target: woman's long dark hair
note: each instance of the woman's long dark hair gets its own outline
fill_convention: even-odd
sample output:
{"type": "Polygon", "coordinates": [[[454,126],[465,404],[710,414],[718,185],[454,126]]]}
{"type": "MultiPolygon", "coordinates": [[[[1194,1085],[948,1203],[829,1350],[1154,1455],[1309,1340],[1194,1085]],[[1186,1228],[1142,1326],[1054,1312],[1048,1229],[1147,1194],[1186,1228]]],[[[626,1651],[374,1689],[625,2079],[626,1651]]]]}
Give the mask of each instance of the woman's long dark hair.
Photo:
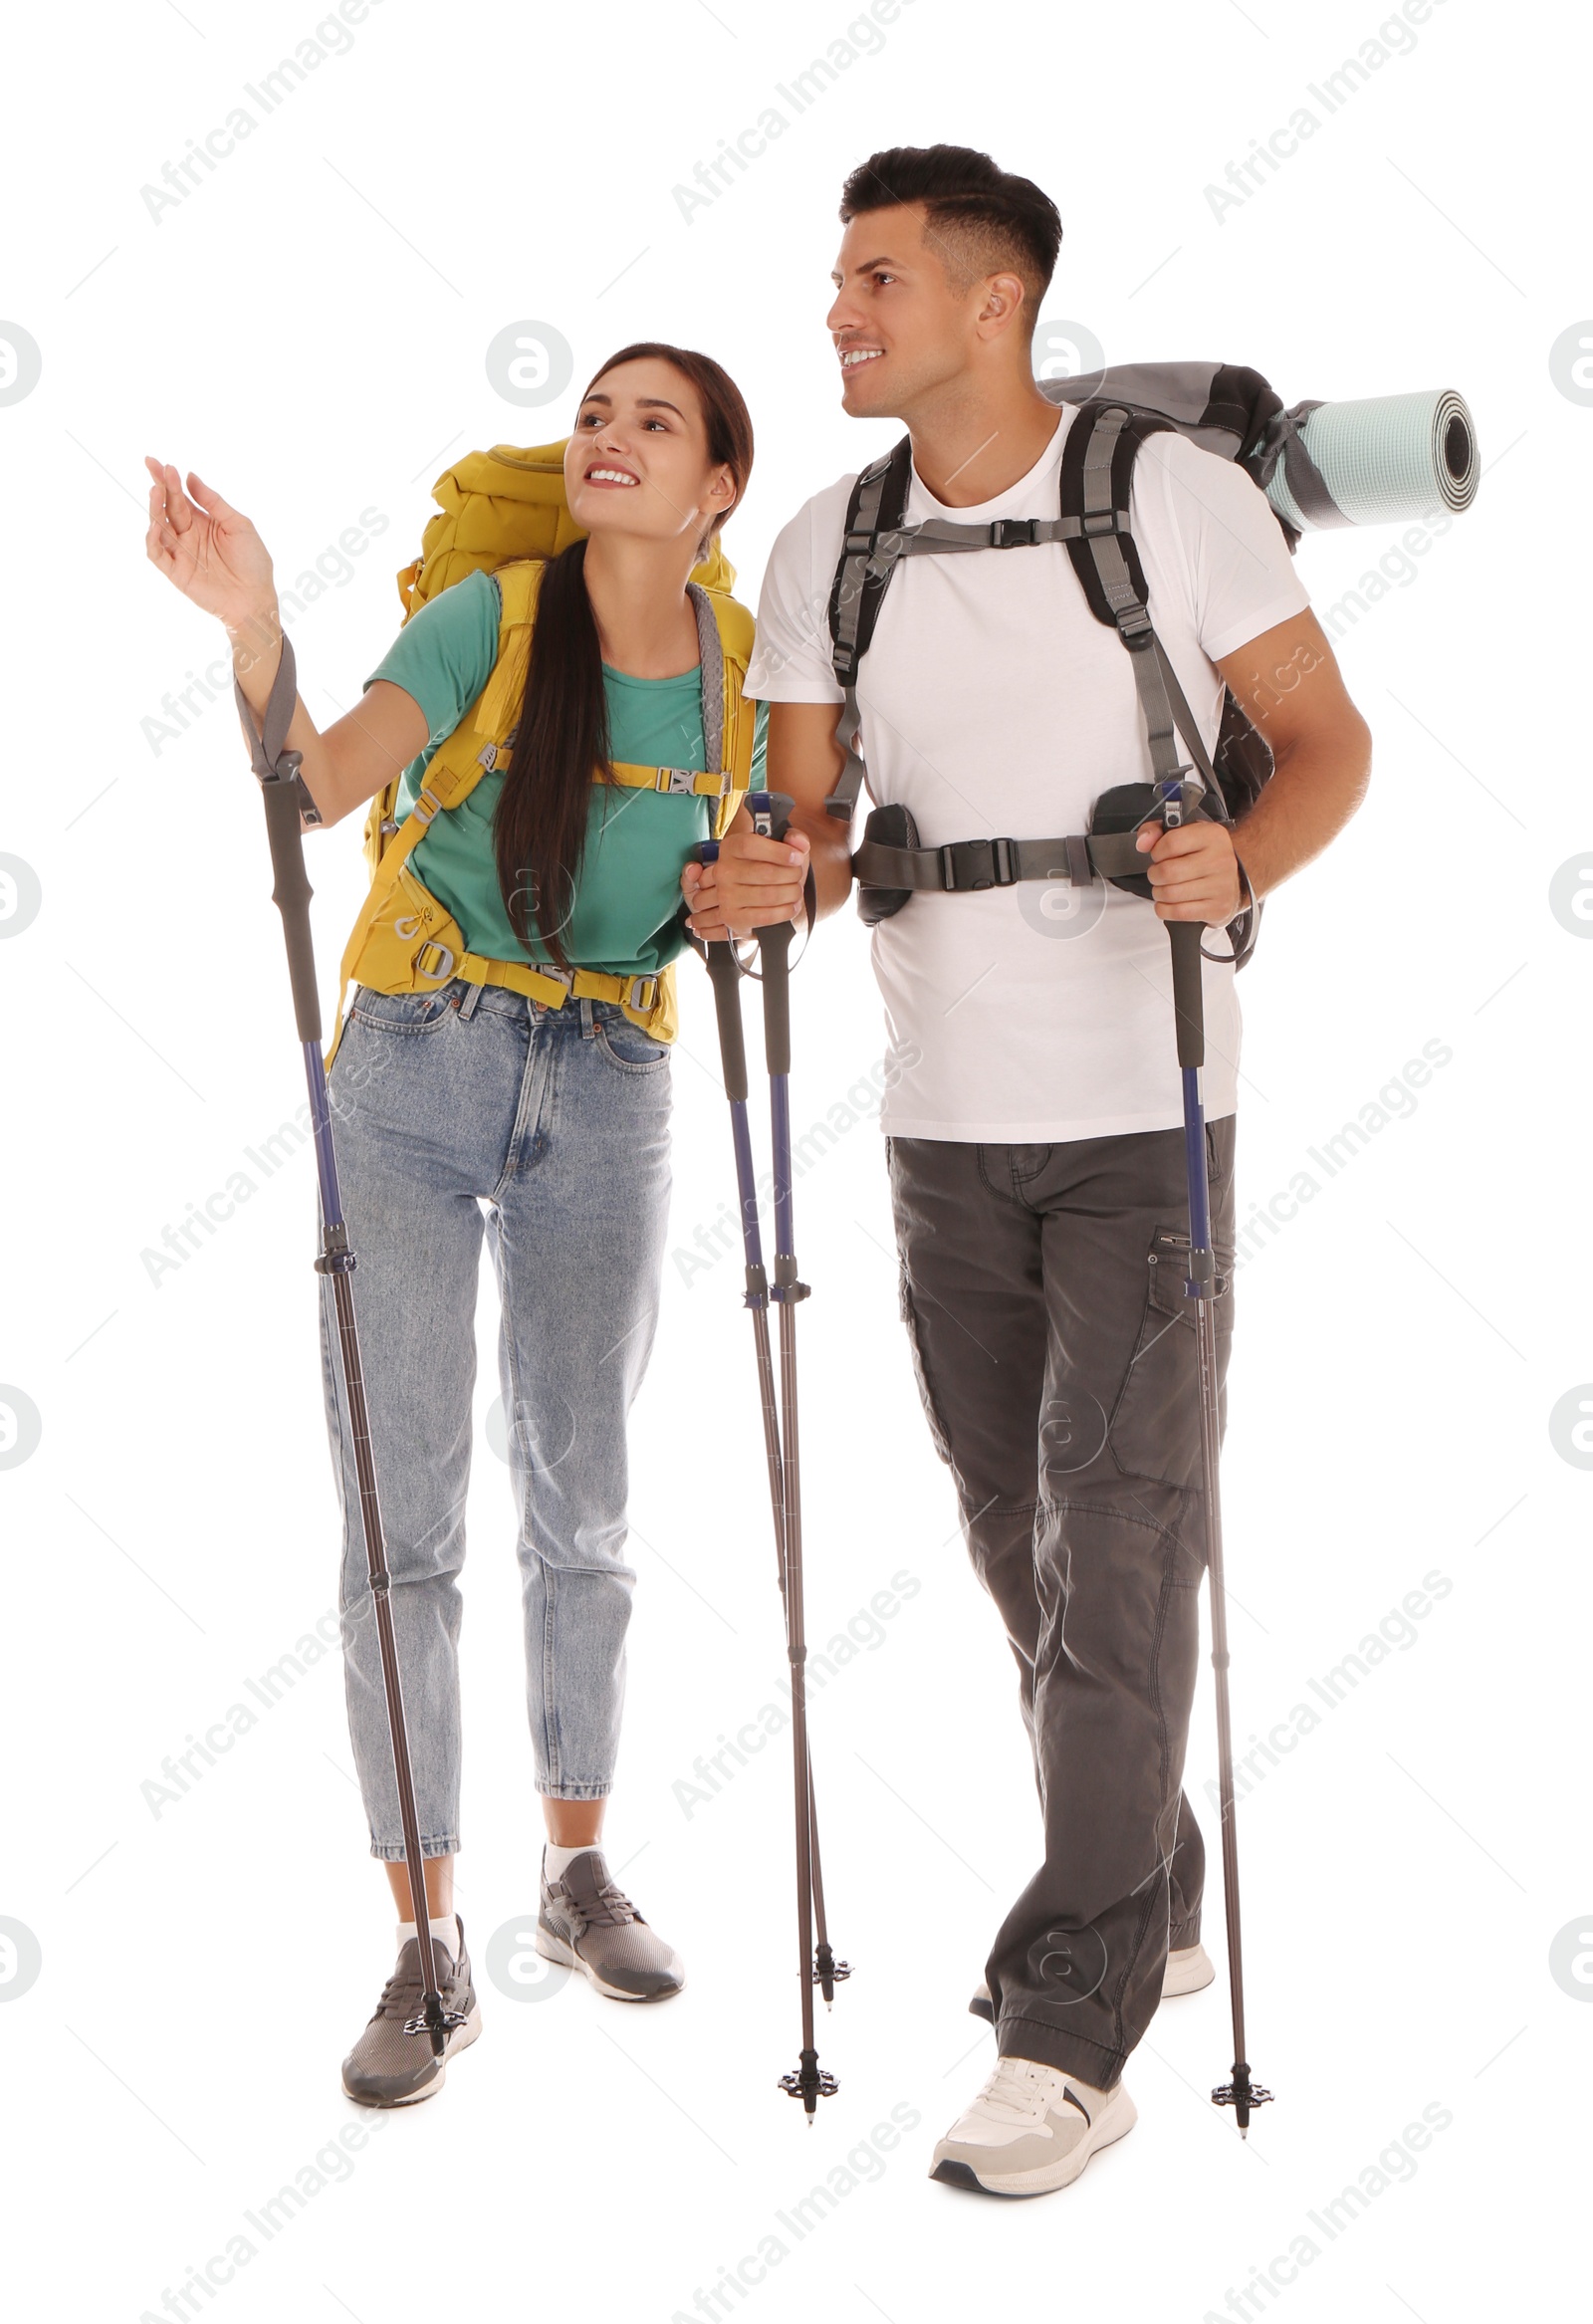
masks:
{"type": "MultiPolygon", "coordinates": [[[[609,771],[610,749],[599,637],[584,581],[584,538],[545,565],[541,578],[526,686],[510,768],[494,814],[494,850],[499,882],[512,927],[530,950],[533,928],[560,968],[569,969],[562,936],[569,917],[585,844],[594,770],[609,771]]],[[[621,364],[648,357],[667,361],[696,389],[705,422],[710,460],[730,468],[740,502],[753,462],[753,429],[746,403],[728,373],[707,355],[660,343],[637,343],[621,349],[602,365],[587,387],[621,364]]],[[[722,522],[720,518],[699,547],[699,562],[722,522]]]]}

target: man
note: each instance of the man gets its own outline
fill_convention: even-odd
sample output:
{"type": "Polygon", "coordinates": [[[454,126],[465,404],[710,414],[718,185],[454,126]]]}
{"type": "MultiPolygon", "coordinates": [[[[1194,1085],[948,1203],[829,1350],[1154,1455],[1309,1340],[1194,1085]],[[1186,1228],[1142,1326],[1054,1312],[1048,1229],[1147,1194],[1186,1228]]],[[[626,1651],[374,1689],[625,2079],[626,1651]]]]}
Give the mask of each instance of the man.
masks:
{"type": "MultiPolygon", "coordinates": [[[[895,1067],[883,1108],[906,1319],[932,1436],[953,1473],[974,1567],[1001,1611],[1016,1660],[1043,1815],[1045,1860],[999,1928],[975,2008],[995,2016],[998,2068],[934,2152],[933,2176],[998,2195],[1036,2194],[1065,2185],[1136,2119],[1121,2073],[1163,1993],[1211,1981],[1199,1936],[1204,1848],[1180,1784],[1197,1663],[1204,1542],[1193,1333],[1184,1315],[1178,1242],[1188,1225],[1167,920],[1227,927],[1249,887],[1262,898],[1335,836],[1364,794],[1370,745],[1263,497],[1240,468],[1172,433],[1141,446],[1129,509],[1155,626],[1212,748],[1227,682],[1271,745],[1277,772],[1234,829],[1204,819],[1142,837],[1155,904],[1100,884],[1076,890],[1070,916],[1035,909],[1036,887],[917,894],[872,939],[895,1067]]],[[[1040,190],[966,148],[878,152],[847,179],[829,323],[849,414],[905,420],[913,452],[906,521],[1055,517],[1061,449],[1074,413],[1038,393],[1029,343],[1061,239],[1058,213],[1040,190]]],[[[1151,775],[1129,653],[1090,612],[1064,545],[901,560],[857,681],[861,747],[874,800],[908,808],[921,844],[1083,831],[1101,792],[1151,775]]],[[[848,837],[823,809],[841,766],[827,612],[853,478],[812,499],[776,542],[765,581],[749,693],[770,700],[769,783],[796,801],[792,845],[738,835],[687,891],[701,935],[784,918],[810,861],[820,911],[849,892],[848,837]]],[[[1219,1280],[1232,1269],[1238,1019],[1232,967],[1207,965],[1204,1093],[1219,1280]]],[[[1226,1372],[1233,1292],[1218,1300],[1220,1364],[1226,1372]]]]}

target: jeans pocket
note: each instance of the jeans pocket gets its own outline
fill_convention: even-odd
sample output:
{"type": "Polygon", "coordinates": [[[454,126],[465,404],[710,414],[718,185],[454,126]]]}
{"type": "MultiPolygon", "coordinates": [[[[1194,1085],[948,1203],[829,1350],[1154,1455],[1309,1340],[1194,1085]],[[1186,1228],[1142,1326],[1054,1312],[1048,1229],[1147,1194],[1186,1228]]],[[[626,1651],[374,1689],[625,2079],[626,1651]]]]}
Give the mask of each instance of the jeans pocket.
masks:
{"type": "Polygon", "coordinates": [[[600,1012],[594,1012],[594,1037],[599,1049],[614,1064],[626,1071],[652,1071],[667,1064],[671,1045],[658,1042],[613,1005],[600,1005],[600,1012]]]}
{"type": "MultiPolygon", "coordinates": [[[[1138,1341],[1110,1419],[1108,1442],[1118,1471],[1190,1491],[1202,1485],[1197,1303],[1184,1291],[1190,1240],[1186,1231],[1166,1226],[1155,1227],[1147,1254],[1145,1304],[1138,1341]]],[[[1216,1275],[1215,1317],[1221,1426],[1223,1390],[1232,1332],[1234,1249],[1220,1242],[1215,1245],[1216,1275]]]]}
{"type": "Polygon", "coordinates": [[[350,1015],[363,1026],[386,1033],[423,1034],[435,1029],[450,1016],[457,1001],[457,987],[451,983],[435,991],[423,993],[384,993],[356,985],[350,1015]]]}

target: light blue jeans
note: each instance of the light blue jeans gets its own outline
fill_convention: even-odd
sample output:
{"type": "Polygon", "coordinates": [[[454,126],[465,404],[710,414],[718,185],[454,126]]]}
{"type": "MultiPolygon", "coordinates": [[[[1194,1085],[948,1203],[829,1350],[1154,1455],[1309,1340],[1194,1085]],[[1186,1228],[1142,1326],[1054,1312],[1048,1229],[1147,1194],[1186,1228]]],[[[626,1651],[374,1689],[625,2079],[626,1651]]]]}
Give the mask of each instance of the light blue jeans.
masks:
{"type": "MultiPolygon", "coordinates": [[[[566,1800],[600,1797],[611,1789],[624,1692],[624,1649],[635,1573],[626,1562],[627,1415],[651,1354],[669,1195],[669,1053],[608,1003],[572,1002],[554,1012],[510,991],[455,982],[434,994],[386,996],[358,987],[329,1082],[342,1203],[357,1264],[352,1278],[423,1855],[458,1850],[461,1755],[457,1645],[476,1363],[474,1321],[482,1233],[491,1247],[502,1303],[500,1370],[519,1526],[529,1717],[539,1791],[566,1800]]],[[[349,1731],[375,1857],[398,1862],[403,1851],[382,1679],[330,1282],[321,1309],[328,1421],[343,1513],[341,1613],[349,1731]]]]}

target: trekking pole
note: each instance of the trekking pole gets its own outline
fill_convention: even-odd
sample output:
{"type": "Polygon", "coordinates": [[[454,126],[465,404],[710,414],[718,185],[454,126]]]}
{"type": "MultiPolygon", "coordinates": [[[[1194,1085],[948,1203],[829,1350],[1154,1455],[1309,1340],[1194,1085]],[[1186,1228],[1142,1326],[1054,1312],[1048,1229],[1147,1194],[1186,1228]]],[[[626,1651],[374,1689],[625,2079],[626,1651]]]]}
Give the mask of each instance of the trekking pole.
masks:
{"type": "MultiPolygon", "coordinates": [[[[748,1084],[740,990],[742,974],[730,942],[716,942],[705,947],[708,970],[714,986],[724,1079],[731,1110],[745,1259],[745,1303],[752,1313],[776,1547],[778,1579],[783,1601],[787,1593],[783,1456],[768,1322],[769,1284],[763,1261],[759,1202],[754,1177],[747,1106],[748,1084]]],[[[813,1975],[827,2006],[832,2005],[834,1985],[851,1975],[849,1965],[836,1957],[828,1944],[813,1783],[809,1764],[808,1790],[813,1909],[816,1928],[813,1975]]],[[[712,862],[718,857],[718,842],[704,842],[700,849],[701,861],[712,862]]]]}
{"type": "Polygon", "coordinates": [[[404,2023],[405,2034],[428,2034],[434,2056],[442,2057],[450,2030],[464,2022],[463,2012],[444,2009],[437,1986],[414,1789],[389,1594],[384,1543],[350,1278],[356,1262],[342,1217],[321,1041],[322,1029],[309,912],[312,893],[303,856],[301,818],[321,820],[300,775],[302,754],[284,747],[297,699],[296,666],[292,644],[285,636],[260,735],[236,677],[234,694],[263,798],[274,875],[273,899],[282,915],[295,1013],[307,1078],[320,1192],[323,1249],[314,1264],[317,1273],[331,1278],[359,1494],[360,1517],[374,1609],[411,1900],[421,1962],[422,2007],[404,2023]]]}
{"type": "MultiPolygon", "coordinates": [[[[764,962],[766,1053],[771,1077],[777,1236],[776,1280],[772,1290],[765,1268],[747,1108],[748,1080],[740,996],[741,970],[730,942],[708,944],[704,952],[715,993],[723,1074],[731,1111],[745,1256],[746,1303],[753,1317],[780,1582],[785,1606],[792,1685],[802,2032],[800,2067],[782,2078],[781,2087],[802,2099],[810,2122],[819,2096],[835,2091],[834,2077],[816,2068],[811,1987],[817,1981],[829,2005],[835,1983],[850,1975],[849,1966],[836,1958],[827,1940],[813,1783],[806,1734],[794,1306],[808,1290],[797,1279],[791,1234],[789,1088],[789,924],[758,931],[764,962]],[[781,1307],[781,1391],[777,1402],[767,1312],[771,1296],[781,1307]]],[[[763,836],[783,836],[793,804],[782,796],[755,792],[747,799],[755,829],[763,836]]],[[[717,858],[717,842],[699,849],[703,861],[717,858]]]]}
{"type": "MultiPolygon", "coordinates": [[[[742,974],[731,942],[723,941],[705,945],[706,963],[714,991],[724,1085],[730,1106],[744,1250],[745,1274],[744,1303],[752,1314],[781,1591],[786,1588],[782,1463],[778,1411],[767,1313],[770,1289],[763,1261],[759,1207],[754,1174],[748,1110],[749,1089],[740,991],[742,974]]],[[[718,859],[718,842],[705,842],[698,852],[705,863],[718,859]]]]}
{"type": "MultiPolygon", "coordinates": [[[[782,1500],[788,1641],[792,1693],[802,2041],[798,2068],[783,2077],[781,2086],[802,2102],[811,2123],[818,2096],[835,2092],[835,2077],[818,2069],[813,2027],[811,1782],[806,1724],[804,1619],[795,1308],[809,1292],[797,1276],[793,1218],[790,1112],[790,922],[781,922],[757,931],[762,963],[766,1062],[770,1084],[774,1176],[775,1278],[770,1294],[780,1308],[780,1391],[782,1430],[782,1500]]],[[[784,835],[794,803],[779,794],[751,793],[746,803],[758,835],[777,839],[784,835]]]]}
{"type": "MultiPolygon", "coordinates": [[[[1182,1081],[1190,1234],[1186,1295],[1195,1299],[1203,1487],[1216,1695],[1224,1890],[1235,2059],[1232,2080],[1211,2093],[1216,2106],[1233,2105],[1242,2137],[1247,2136],[1252,2108],[1270,2101],[1271,2091],[1252,2083],[1246,2055],[1240,1901],[1229,1685],[1229,1653],[1219,1484],[1220,1414],[1215,1309],[1216,1288],[1204,1116],[1198,1075],[1205,1058],[1202,960],[1203,922],[1170,921],[1177,1045],[1182,1081]]],[[[1181,784],[1161,785],[1168,825],[1183,821],[1181,784]]]]}

